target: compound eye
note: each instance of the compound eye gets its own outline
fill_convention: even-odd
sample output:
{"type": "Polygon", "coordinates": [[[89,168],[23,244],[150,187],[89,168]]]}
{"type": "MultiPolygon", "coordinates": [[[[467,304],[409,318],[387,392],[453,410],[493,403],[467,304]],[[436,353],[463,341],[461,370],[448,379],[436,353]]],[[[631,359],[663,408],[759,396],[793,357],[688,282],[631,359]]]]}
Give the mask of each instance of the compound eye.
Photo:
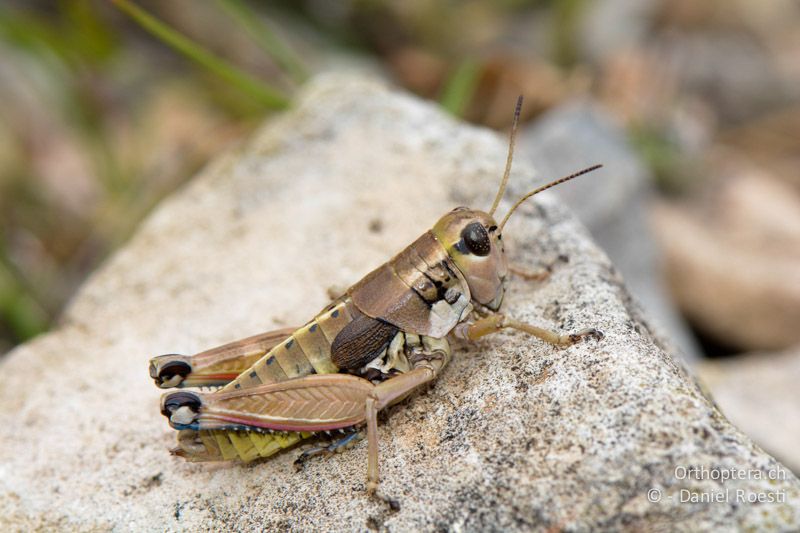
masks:
{"type": "Polygon", "coordinates": [[[491,250],[491,243],[487,231],[481,223],[474,222],[467,225],[461,232],[461,236],[466,247],[472,254],[483,257],[488,256],[491,250]]]}

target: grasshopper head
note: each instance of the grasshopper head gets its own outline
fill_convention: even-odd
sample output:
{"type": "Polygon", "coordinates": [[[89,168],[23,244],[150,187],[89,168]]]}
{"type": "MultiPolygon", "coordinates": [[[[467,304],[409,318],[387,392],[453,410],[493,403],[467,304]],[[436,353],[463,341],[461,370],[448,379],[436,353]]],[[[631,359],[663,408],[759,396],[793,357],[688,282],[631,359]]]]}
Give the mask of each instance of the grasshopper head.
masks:
{"type": "Polygon", "coordinates": [[[509,210],[498,225],[493,216],[504,194],[510,173],[516,134],[522,105],[521,95],[517,101],[510,138],[509,148],[504,175],[492,205],[488,213],[463,207],[459,207],[442,217],[433,228],[433,234],[445,248],[467,281],[473,300],[495,311],[499,309],[505,292],[504,284],[507,274],[508,267],[501,235],[506,222],[519,206],[529,198],[549,188],[601,167],[603,165],[596,165],[556,180],[538,188],[522,196],[509,210]]]}
{"type": "Polygon", "coordinates": [[[504,294],[504,284],[507,274],[507,263],[500,232],[497,224],[491,216],[484,212],[463,207],[459,207],[443,216],[433,227],[432,232],[445,249],[463,275],[468,284],[473,300],[496,311],[502,302],[504,294]]]}

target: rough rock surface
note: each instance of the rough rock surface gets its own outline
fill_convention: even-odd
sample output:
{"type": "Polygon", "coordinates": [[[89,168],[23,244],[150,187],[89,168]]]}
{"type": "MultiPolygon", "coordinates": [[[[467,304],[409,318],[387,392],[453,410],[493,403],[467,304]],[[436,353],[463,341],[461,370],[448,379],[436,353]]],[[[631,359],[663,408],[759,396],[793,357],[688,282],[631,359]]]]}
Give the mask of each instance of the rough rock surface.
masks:
{"type": "MultiPolygon", "coordinates": [[[[326,303],[326,287],[354,282],[429,227],[443,212],[461,203],[489,206],[505,159],[505,142],[493,133],[461,125],[428,105],[365,80],[327,78],[312,83],[289,113],[267,125],[246,147],[221,158],[153,213],[130,243],[87,282],[67,313],[62,327],[15,350],[0,365],[0,528],[153,530],[280,529],[360,530],[377,529],[545,530],[790,529],[800,528],[800,482],[729,423],[655,337],[603,253],[594,246],[573,216],[546,194],[528,206],[506,228],[508,248],[513,261],[527,266],[566,257],[546,282],[536,284],[513,279],[505,308],[514,317],[566,331],[595,325],[607,338],[560,350],[515,333],[499,334],[472,347],[457,348],[450,366],[433,386],[387,412],[380,425],[383,502],[365,495],[366,444],[295,473],[292,451],[252,466],[189,465],[165,452],[175,437],[158,411],[159,393],[146,374],[149,356],[167,351],[188,352],[271,328],[303,321],[326,303]],[[777,496],[782,503],[738,503],[733,493],[722,503],[680,503],[680,489],[695,495],[741,490],[748,496],[777,496]],[[747,469],[750,478],[724,482],[676,474],[676,469],[747,469]],[[662,490],[661,502],[648,502],[650,489],[662,490]],[[778,482],[762,478],[779,471],[778,482]]],[[[513,175],[516,191],[532,185],[531,169],[520,164],[513,175]]]]}

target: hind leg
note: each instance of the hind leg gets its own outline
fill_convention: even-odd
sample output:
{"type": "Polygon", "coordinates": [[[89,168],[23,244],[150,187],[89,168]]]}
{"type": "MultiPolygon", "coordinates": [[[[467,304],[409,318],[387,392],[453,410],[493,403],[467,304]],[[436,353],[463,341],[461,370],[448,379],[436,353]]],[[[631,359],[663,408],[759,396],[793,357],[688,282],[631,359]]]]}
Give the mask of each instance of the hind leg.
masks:
{"type": "Polygon", "coordinates": [[[159,388],[188,387],[221,387],[233,380],[273,348],[288,338],[298,328],[288,327],[253,336],[192,355],[167,354],[155,357],[150,360],[149,373],[159,388]]]}

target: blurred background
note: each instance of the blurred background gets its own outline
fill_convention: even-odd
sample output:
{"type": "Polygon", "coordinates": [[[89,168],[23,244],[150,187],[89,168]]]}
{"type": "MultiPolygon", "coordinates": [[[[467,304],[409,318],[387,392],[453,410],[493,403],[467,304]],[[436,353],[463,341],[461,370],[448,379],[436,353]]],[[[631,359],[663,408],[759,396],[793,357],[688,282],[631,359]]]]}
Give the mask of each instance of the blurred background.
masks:
{"type": "Polygon", "coordinates": [[[598,161],[610,166],[604,177],[558,192],[572,205],[619,268],[639,301],[698,373],[728,416],[765,448],[800,473],[800,409],[800,154],[800,3],[796,0],[560,0],[430,2],[417,0],[285,1],[97,0],[5,1],[0,6],[0,354],[56,325],[73,292],[111,252],[124,243],[149,210],[188,179],[214,155],[247,136],[268,115],[282,111],[307,78],[322,71],[360,70],[389,80],[470,122],[507,132],[518,93],[526,97],[517,157],[530,159],[543,176],[554,177],[598,161]]]}

